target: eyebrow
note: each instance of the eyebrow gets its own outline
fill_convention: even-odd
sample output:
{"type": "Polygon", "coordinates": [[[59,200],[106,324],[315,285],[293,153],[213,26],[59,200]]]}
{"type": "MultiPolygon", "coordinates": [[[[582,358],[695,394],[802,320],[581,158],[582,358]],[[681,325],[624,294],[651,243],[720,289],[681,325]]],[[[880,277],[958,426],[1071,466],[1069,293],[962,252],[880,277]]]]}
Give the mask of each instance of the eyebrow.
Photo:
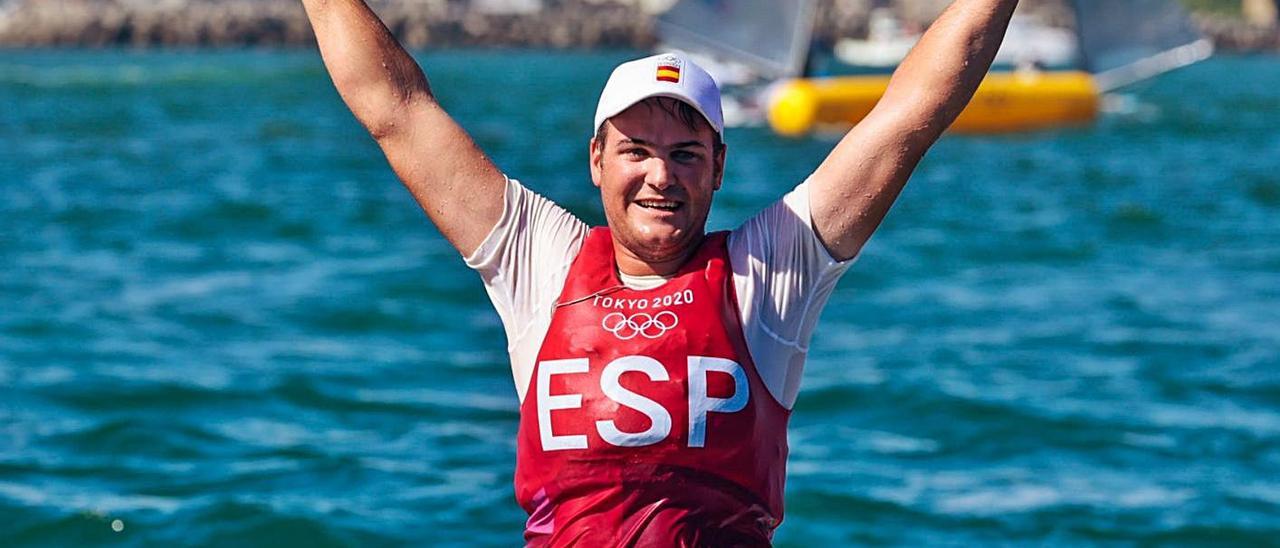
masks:
{"type": "MultiPolygon", "coordinates": [[[[693,140],[676,143],[670,147],[674,149],[698,147],[706,149],[706,145],[699,141],[693,140]]],[[[621,144],[633,144],[643,146],[656,147],[656,145],[642,139],[634,138],[625,138],[618,142],[621,144]]]]}

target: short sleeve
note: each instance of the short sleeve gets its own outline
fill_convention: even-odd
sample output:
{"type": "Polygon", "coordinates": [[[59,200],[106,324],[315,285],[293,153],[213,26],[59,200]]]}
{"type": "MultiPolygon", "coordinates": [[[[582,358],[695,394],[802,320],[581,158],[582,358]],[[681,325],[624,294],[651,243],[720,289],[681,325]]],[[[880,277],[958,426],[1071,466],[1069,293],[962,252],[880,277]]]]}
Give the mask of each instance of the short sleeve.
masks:
{"type": "Polygon", "coordinates": [[[502,321],[507,338],[517,392],[522,399],[530,377],[537,352],[549,326],[552,306],[564,284],[570,265],[580,249],[588,230],[586,224],[550,200],[528,189],[515,180],[507,179],[503,215],[478,248],[465,259],[466,264],[481,276],[489,296],[502,321]]]}
{"type": "Polygon", "coordinates": [[[745,337],[755,365],[770,392],[779,403],[790,410],[795,403],[809,343],[821,312],[840,278],[857,258],[839,261],[832,257],[813,229],[810,211],[808,181],[745,222],[729,236],[730,255],[745,337]]]}

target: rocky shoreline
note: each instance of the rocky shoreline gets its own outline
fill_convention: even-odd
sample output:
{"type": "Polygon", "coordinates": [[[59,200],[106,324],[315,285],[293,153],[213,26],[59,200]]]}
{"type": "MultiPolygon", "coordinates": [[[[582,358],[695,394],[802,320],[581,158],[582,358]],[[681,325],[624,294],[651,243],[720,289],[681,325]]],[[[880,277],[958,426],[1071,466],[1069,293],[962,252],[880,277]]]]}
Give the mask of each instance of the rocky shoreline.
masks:
{"type": "MultiPolygon", "coordinates": [[[[170,47],[306,46],[315,39],[298,0],[0,0],[0,47],[170,47]]],[[[370,0],[371,5],[393,31],[412,49],[432,46],[584,48],[609,47],[649,48],[654,43],[652,14],[671,2],[660,0],[550,0],[533,3],[535,9],[528,9],[529,1],[402,0],[370,0]]],[[[1280,29],[1251,26],[1240,19],[1197,14],[1197,22],[1223,51],[1280,51],[1280,29]]],[[[824,0],[820,5],[818,38],[864,35],[866,1],[824,0]]],[[[1061,20],[1060,0],[1027,1],[1029,11],[1041,10],[1049,21],[1061,20]]],[[[921,5],[906,13],[930,13],[931,0],[900,0],[921,5]]]]}
{"type": "Polygon", "coordinates": [[[1240,20],[1221,16],[1196,14],[1195,20],[1204,34],[1212,39],[1218,50],[1230,52],[1280,52],[1280,27],[1269,28],[1250,25],[1240,20]]]}

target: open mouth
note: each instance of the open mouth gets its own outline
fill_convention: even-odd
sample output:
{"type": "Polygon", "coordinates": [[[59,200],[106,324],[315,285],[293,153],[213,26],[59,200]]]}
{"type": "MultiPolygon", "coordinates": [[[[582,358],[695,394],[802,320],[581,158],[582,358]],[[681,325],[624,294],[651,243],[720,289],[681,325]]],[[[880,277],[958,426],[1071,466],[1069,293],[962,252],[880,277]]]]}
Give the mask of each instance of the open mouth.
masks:
{"type": "Polygon", "coordinates": [[[635,202],[639,206],[644,208],[662,211],[673,212],[681,208],[683,206],[680,202],[664,200],[640,200],[635,202]]]}

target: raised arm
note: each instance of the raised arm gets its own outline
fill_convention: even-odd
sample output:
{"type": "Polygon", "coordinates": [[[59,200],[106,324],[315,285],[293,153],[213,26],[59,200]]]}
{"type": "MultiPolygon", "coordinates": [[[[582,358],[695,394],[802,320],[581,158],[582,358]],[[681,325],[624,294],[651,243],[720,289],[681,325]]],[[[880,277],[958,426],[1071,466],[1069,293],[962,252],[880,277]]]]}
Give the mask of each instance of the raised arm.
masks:
{"type": "Polygon", "coordinates": [[[322,58],[339,93],[352,112],[379,144],[394,171],[447,240],[464,255],[471,255],[502,215],[505,178],[458,124],[439,106],[422,71],[363,0],[302,0],[315,32],[322,58]]]}
{"type": "Polygon", "coordinates": [[[855,256],[883,220],[921,158],[963,110],[991,66],[1018,0],[955,0],[933,24],[895,72],[885,94],[871,113],[845,136],[810,179],[810,202],[815,230],[831,254],[841,260],[855,256]]]}

